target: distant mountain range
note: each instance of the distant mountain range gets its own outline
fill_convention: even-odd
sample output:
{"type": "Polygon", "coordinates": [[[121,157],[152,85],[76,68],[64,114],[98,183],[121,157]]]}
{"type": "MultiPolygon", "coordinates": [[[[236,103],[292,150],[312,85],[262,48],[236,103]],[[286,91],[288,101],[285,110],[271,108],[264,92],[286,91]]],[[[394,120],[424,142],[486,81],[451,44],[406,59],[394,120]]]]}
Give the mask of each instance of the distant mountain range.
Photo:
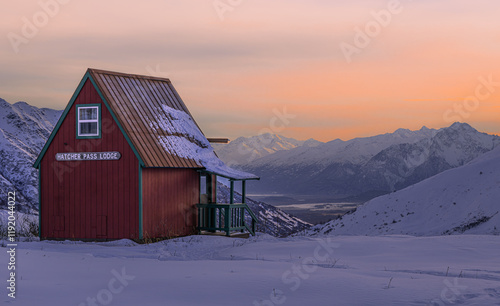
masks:
{"type": "MultiPolygon", "coordinates": [[[[400,234],[422,236],[428,236],[454,234],[500,234],[500,146],[492,151],[488,152],[469,163],[463,166],[445,171],[433,177],[399,191],[376,198],[358,207],[355,211],[323,225],[317,225],[308,233],[313,234],[353,235],[386,235],[400,234]]],[[[454,160],[457,156],[449,156],[454,160]]]]}
{"type": "Polygon", "coordinates": [[[282,150],[290,150],[299,147],[314,147],[323,143],[313,139],[311,139],[304,141],[297,140],[292,138],[288,138],[283,136],[266,133],[257,136],[245,137],[240,137],[232,141],[228,144],[212,144],[218,156],[229,166],[240,165],[247,165],[256,160],[282,150]]]}
{"type": "MultiPolygon", "coordinates": [[[[416,131],[399,129],[392,133],[343,141],[339,139],[324,143],[312,140],[301,142],[275,135],[268,136],[271,140],[266,142],[274,146],[263,145],[253,150],[260,152],[269,152],[261,157],[238,163],[234,167],[259,175],[262,181],[250,184],[252,192],[263,194],[311,195],[328,197],[332,199],[354,198],[362,200],[367,200],[376,196],[404,188],[446,170],[460,166],[493,149],[500,143],[500,137],[479,132],[466,123],[454,123],[449,127],[438,129],[423,128],[416,131]],[[291,146],[284,146],[278,151],[276,144],[284,140],[291,146]]],[[[239,138],[237,145],[228,144],[224,151],[220,148],[216,149],[222,159],[232,158],[236,153],[229,154],[230,148],[247,147],[255,147],[255,138],[239,138]]]]}
{"type": "Polygon", "coordinates": [[[45,108],[41,109],[30,105],[24,102],[18,102],[12,105],[0,98],[0,186],[1,194],[6,196],[0,197],[0,206],[6,207],[7,196],[7,192],[16,191],[17,210],[27,213],[32,213],[38,209],[38,175],[37,170],[32,167],[33,164],[62,113],[62,111],[45,108]]]}

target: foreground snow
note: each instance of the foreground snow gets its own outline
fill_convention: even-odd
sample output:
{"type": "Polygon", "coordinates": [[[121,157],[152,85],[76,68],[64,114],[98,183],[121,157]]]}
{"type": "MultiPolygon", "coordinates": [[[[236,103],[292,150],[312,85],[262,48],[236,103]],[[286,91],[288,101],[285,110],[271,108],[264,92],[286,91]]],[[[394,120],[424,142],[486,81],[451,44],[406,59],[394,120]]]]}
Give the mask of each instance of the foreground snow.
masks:
{"type": "MultiPolygon", "coordinates": [[[[139,245],[127,240],[103,243],[63,242],[48,241],[19,243],[17,250],[17,296],[15,300],[8,298],[5,288],[2,301],[15,305],[445,305],[456,303],[467,305],[491,305],[500,302],[500,237],[472,235],[429,237],[392,236],[372,237],[352,236],[275,238],[265,234],[245,240],[206,236],[192,236],[146,245],[139,245]]],[[[6,266],[8,258],[4,247],[0,259],[6,266]]],[[[4,268],[4,278],[8,274],[4,268]]]]}

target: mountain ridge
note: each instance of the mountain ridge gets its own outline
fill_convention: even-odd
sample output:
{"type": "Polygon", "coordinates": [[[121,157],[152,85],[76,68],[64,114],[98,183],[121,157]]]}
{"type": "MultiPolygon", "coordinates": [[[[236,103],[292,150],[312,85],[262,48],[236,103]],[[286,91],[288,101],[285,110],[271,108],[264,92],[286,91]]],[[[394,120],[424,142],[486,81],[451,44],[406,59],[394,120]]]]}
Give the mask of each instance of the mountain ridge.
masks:
{"type": "Polygon", "coordinates": [[[260,158],[274,153],[279,151],[288,150],[303,146],[312,147],[323,143],[312,138],[305,140],[298,140],[280,135],[267,133],[266,133],[255,136],[245,137],[239,137],[227,144],[211,144],[219,157],[229,166],[246,164],[260,158]]]}
{"type": "Polygon", "coordinates": [[[262,179],[260,183],[252,183],[251,188],[261,194],[271,194],[322,195],[337,199],[357,197],[363,194],[372,194],[379,195],[403,188],[448,169],[460,166],[496,147],[500,142],[500,137],[479,132],[466,123],[455,123],[448,127],[439,129],[424,128],[414,131],[399,129],[395,132],[345,141],[335,140],[312,147],[298,147],[287,150],[282,150],[255,160],[245,165],[235,166],[239,169],[259,175],[262,179]]]}

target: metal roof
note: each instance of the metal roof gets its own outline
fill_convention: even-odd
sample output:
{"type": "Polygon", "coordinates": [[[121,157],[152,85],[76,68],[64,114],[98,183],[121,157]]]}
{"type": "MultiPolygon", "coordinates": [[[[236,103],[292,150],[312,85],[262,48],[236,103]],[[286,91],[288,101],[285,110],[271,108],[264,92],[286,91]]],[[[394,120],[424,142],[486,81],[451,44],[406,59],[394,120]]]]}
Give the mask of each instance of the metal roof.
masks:
{"type": "Polygon", "coordinates": [[[120,73],[89,68],[88,72],[132,143],[146,167],[200,168],[225,176],[230,176],[236,179],[258,179],[257,176],[229,168],[217,157],[209,143],[169,79],[147,76],[120,73]]]}
{"type": "Polygon", "coordinates": [[[160,130],[151,130],[150,124],[155,122],[158,114],[164,104],[178,110],[182,110],[191,116],[187,108],[173,87],[169,79],[119,73],[94,69],[89,69],[90,74],[122,126],[147,167],[166,167],[199,168],[203,166],[193,160],[179,157],[174,154],[170,154],[159,145],[157,137],[163,135],[167,132],[160,130]]]}

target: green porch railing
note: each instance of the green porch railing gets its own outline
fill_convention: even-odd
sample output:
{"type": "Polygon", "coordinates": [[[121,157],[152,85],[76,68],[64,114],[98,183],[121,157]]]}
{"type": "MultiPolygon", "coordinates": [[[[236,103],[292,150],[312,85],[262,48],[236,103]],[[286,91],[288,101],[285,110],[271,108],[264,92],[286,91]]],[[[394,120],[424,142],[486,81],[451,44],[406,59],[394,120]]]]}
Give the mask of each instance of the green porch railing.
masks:
{"type": "Polygon", "coordinates": [[[250,234],[255,235],[255,231],[257,218],[247,205],[248,204],[197,204],[198,214],[198,231],[208,231],[212,232],[221,231],[225,232],[227,236],[230,236],[231,232],[238,231],[242,232],[246,229],[250,234]],[[246,219],[250,219],[250,224],[246,223],[246,219]],[[249,218],[246,218],[247,213],[249,218]]]}

